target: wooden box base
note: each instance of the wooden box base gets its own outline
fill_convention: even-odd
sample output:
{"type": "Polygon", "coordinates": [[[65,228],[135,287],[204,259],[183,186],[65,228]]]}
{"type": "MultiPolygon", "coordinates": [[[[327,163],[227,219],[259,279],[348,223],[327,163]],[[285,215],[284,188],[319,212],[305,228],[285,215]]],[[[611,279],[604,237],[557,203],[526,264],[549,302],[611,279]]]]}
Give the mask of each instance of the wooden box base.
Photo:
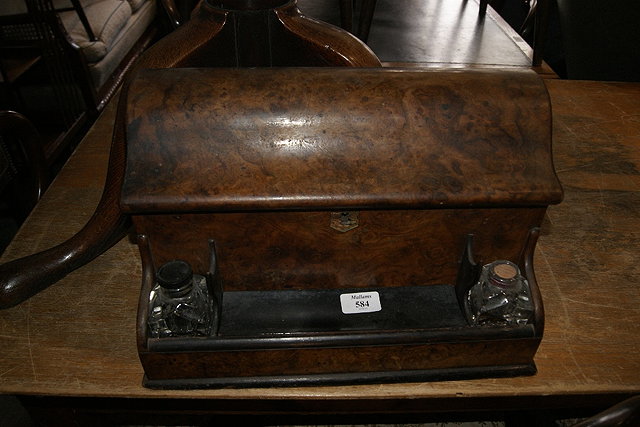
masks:
{"type": "Polygon", "coordinates": [[[312,386],[345,385],[375,384],[456,380],[461,380],[492,377],[493,378],[532,375],[536,373],[536,366],[532,363],[524,365],[512,365],[481,367],[463,367],[426,370],[355,373],[317,374],[304,376],[298,375],[206,378],[188,379],[159,379],[151,380],[145,375],[143,385],[148,388],[155,389],[201,389],[234,388],[287,387],[312,386]]]}
{"type": "MultiPolygon", "coordinates": [[[[326,385],[427,381],[529,375],[536,373],[533,358],[541,339],[543,322],[542,305],[532,268],[532,256],[538,232],[535,228],[530,234],[520,261],[521,268],[530,283],[536,314],[529,324],[516,327],[476,327],[468,325],[464,312],[464,296],[477,277],[480,266],[473,261],[471,235],[468,240],[455,284],[391,287],[365,290],[378,292],[383,310],[349,316],[342,313],[338,303],[340,295],[364,290],[350,289],[233,291],[224,293],[214,287],[218,302],[215,333],[206,338],[174,338],[154,339],[140,333],[139,354],[146,373],[144,383],[145,387],[165,389],[326,385]]],[[[145,279],[140,303],[139,330],[145,331],[148,294],[154,280],[151,263],[145,263],[145,279]]],[[[145,239],[142,235],[141,246],[144,260],[145,239]]],[[[215,257],[212,257],[211,272],[215,272],[215,257]]],[[[215,278],[210,274],[209,280],[215,284],[215,278]]]]}

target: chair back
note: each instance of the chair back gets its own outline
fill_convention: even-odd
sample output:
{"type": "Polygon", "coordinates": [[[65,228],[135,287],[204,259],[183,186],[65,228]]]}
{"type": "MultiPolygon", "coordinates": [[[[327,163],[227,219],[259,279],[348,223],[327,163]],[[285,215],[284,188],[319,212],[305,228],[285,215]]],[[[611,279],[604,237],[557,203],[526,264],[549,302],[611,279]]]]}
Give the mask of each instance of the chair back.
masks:
{"type": "Polygon", "coordinates": [[[48,174],[45,165],[40,136],[31,122],[23,115],[13,111],[4,110],[0,112],[0,216],[14,220],[17,226],[21,224],[28,215],[48,185],[48,174]]]}

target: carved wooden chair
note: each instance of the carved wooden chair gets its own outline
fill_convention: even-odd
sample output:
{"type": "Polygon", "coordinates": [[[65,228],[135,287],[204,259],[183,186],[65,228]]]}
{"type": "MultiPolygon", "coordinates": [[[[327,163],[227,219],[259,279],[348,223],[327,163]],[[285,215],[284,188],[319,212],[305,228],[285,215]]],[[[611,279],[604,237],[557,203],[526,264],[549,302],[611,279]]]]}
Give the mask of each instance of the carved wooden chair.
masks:
{"type": "Polygon", "coordinates": [[[45,165],[40,136],[31,122],[24,116],[14,111],[2,110],[0,114],[0,229],[0,253],[11,238],[12,234],[28,215],[48,185],[49,179],[45,165]]]}
{"type": "MultiPolygon", "coordinates": [[[[340,26],[366,43],[371,26],[376,4],[376,0],[362,0],[359,17],[356,19],[356,0],[338,0],[340,11],[340,26]],[[357,28],[354,28],[354,24],[357,24],[357,28]]],[[[174,30],[184,24],[189,18],[192,11],[199,0],[182,0],[178,2],[175,0],[160,0],[163,9],[174,30]]]]}

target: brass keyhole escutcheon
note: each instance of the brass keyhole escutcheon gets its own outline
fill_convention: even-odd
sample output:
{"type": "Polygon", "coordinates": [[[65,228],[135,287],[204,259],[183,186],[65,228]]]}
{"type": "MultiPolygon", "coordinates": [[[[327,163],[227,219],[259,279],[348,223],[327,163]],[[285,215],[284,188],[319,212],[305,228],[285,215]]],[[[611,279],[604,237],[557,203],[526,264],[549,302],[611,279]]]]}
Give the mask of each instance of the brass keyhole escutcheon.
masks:
{"type": "Polygon", "coordinates": [[[341,232],[346,232],[358,227],[358,211],[344,211],[340,212],[331,212],[330,227],[335,230],[341,232]]]}

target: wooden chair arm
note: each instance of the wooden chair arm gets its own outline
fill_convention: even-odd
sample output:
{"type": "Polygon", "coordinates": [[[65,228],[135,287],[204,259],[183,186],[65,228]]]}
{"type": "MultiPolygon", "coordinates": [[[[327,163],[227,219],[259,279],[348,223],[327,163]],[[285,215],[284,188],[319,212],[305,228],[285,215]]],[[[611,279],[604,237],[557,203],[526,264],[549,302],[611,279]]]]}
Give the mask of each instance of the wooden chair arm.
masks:
{"type": "Polygon", "coordinates": [[[637,426],[640,422],[640,395],[625,400],[575,425],[574,427],[597,427],[620,426],[637,426]]]}

